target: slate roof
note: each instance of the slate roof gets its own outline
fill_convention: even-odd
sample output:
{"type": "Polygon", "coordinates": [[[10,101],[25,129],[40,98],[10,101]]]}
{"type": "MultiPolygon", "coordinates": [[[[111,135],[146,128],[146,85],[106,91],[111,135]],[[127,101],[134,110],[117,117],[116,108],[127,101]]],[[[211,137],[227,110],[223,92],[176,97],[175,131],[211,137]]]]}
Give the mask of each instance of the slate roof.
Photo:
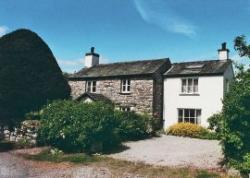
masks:
{"type": "Polygon", "coordinates": [[[69,79],[73,79],[84,78],[84,79],[91,78],[110,77],[127,76],[147,75],[152,74],[156,72],[165,64],[167,64],[169,69],[171,65],[169,58],[163,58],[165,59],[147,60],[140,61],[124,62],[105,64],[101,64],[88,68],[84,68],[78,72],[73,74],[68,77],[69,79]]]}
{"type": "Polygon", "coordinates": [[[94,101],[101,101],[109,103],[111,103],[111,100],[106,97],[105,96],[101,94],[93,93],[92,93],[87,92],[83,94],[77,98],[76,99],[77,101],[81,101],[83,98],[88,97],[94,101]]]}
{"type": "Polygon", "coordinates": [[[177,63],[173,63],[171,68],[163,75],[166,77],[171,77],[186,76],[199,75],[197,76],[216,75],[223,75],[228,66],[231,65],[232,61],[230,60],[206,60],[208,61],[203,61],[187,62],[177,63]]]}

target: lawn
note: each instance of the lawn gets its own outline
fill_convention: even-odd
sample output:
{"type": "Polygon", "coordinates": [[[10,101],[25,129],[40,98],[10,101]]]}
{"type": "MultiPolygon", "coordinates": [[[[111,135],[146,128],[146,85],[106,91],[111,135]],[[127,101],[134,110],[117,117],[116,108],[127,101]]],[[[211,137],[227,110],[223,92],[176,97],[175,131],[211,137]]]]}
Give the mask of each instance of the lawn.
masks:
{"type": "Polygon", "coordinates": [[[175,168],[155,166],[147,165],[143,163],[137,163],[110,158],[102,155],[89,155],[81,153],[75,154],[65,154],[61,153],[51,154],[50,150],[46,150],[36,155],[23,155],[26,159],[38,161],[45,161],[54,162],[55,164],[63,162],[70,162],[74,164],[81,164],[85,166],[102,167],[109,169],[114,177],[118,177],[126,172],[127,173],[134,175],[144,176],[148,178],[154,178],[158,177],[165,178],[219,178],[228,177],[223,173],[210,170],[206,170],[191,168],[175,168]]]}

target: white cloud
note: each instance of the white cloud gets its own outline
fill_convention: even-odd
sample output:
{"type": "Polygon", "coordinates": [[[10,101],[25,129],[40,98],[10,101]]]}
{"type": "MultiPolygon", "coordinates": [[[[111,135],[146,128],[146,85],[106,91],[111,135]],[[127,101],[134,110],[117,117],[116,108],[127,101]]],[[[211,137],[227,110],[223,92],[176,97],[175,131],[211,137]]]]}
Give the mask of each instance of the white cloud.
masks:
{"type": "Polygon", "coordinates": [[[102,64],[106,64],[110,62],[110,61],[112,61],[107,58],[103,56],[100,56],[100,58],[99,63],[102,64]]]}
{"type": "Polygon", "coordinates": [[[84,63],[83,59],[75,59],[69,60],[61,59],[57,59],[57,61],[59,65],[62,70],[62,71],[72,73],[77,71],[84,67],[84,63]]]}
{"type": "Polygon", "coordinates": [[[249,58],[247,57],[241,57],[236,53],[235,53],[229,57],[234,61],[239,64],[243,64],[247,66],[249,66],[250,65],[249,58]]]}
{"type": "MultiPolygon", "coordinates": [[[[57,59],[57,61],[62,71],[66,72],[73,73],[78,71],[84,67],[84,59],[82,58],[78,59],[67,60],[63,59],[57,59]]],[[[100,56],[100,64],[104,64],[109,62],[110,60],[102,56],[100,56]]]]}
{"type": "Polygon", "coordinates": [[[168,7],[167,1],[161,0],[134,0],[135,6],[137,10],[142,18],[142,19],[148,23],[158,26],[163,29],[170,32],[177,33],[190,37],[192,37],[196,35],[196,33],[197,27],[195,26],[187,20],[178,16],[178,14],[168,7]]]}
{"type": "Polygon", "coordinates": [[[6,34],[9,29],[7,26],[0,26],[0,37],[6,34]]]}

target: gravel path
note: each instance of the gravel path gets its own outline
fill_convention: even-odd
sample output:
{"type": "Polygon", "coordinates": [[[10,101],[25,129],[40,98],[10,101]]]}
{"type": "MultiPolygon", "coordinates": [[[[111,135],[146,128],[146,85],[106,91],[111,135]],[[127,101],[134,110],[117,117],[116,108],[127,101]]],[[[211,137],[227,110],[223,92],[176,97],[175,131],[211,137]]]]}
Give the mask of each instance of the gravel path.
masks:
{"type": "MultiPolygon", "coordinates": [[[[169,166],[184,167],[188,166],[207,169],[217,169],[222,158],[221,148],[218,141],[203,140],[187,138],[176,137],[163,135],[162,137],[133,142],[128,142],[124,144],[129,148],[119,153],[108,155],[111,157],[130,161],[141,162],[148,164],[164,166],[169,166]]],[[[95,167],[79,165],[75,165],[68,163],[58,163],[58,164],[46,162],[39,162],[26,160],[15,154],[25,153],[36,154],[41,151],[39,147],[34,149],[22,150],[18,150],[11,152],[4,152],[0,153],[0,178],[73,178],[109,178],[113,177],[110,171],[104,167],[95,167]]],[[[138,177],[134,175],[122,175],[122,177],[138,177]]]]}
{"type": "Polygon", "coordinates": [[[108,169],[99,167],[82,166],[78,166],[68,163],[58,163],[58,164],[46,162],[38,162],[25,160],[15,155],[14,153],[10,152],[4,152],[0,153],[0,178],[94,178],[92,177],[99,178],[110,178],[112,177],[111,173],[108,169]]]}
{"type": "Polygon", "coordinates": [[[220,168],[219,163],[223,157],[222,153],[221,148],[218,141],[212,140],[206,140],[187,138],[171,136],[162,135],[161,137],[144,140],[133,142],[128,142],[124,144],[130,148],[120,153],[111,154],[110,156],[114,158],[127,160],[132,161],[142,162],[148,164],[164,166],[174,166],[179,167],[190,166],[199,168],[210,169],[216,169],[220,168]]]}
{"type": "Polygon", "coordinates": [[[20,158],[14,157],[9,153],[3,152],[5,153],[0,153],[0,177],[3,178],[10,178],[8,177],[15,178],[26,178],[28,174],[28,171],[25,164],[24,165],[20,158]]]}

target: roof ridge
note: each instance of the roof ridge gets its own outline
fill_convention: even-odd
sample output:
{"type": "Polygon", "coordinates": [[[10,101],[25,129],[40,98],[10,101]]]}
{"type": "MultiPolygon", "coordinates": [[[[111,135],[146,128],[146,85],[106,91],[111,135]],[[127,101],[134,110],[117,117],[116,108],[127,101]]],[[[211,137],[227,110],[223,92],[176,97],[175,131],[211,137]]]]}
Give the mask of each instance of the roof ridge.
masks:
{"type": "Polygon", "coordinates": [[[193,61],[179,62],[172,63],[173,65],[176,64],[184,64],[193,63],[208,62],[227,62],[232,60],[230,59],[226,60],[222,60],[216,59],[217,60],[213,59],[211,60],[201,60],[193,61]]]}
{"type": "Polygon", "coordinates": [[[122,64],[132,63],[143,62],[149,62],[158,61],[171,60],[168,58],[159,58],[157,59],[151,59],[141,60],[127,61],[116,62],[104,64],[99,64],[95,66],[92,67],[101,66],[109,65],[122,64]]]}

